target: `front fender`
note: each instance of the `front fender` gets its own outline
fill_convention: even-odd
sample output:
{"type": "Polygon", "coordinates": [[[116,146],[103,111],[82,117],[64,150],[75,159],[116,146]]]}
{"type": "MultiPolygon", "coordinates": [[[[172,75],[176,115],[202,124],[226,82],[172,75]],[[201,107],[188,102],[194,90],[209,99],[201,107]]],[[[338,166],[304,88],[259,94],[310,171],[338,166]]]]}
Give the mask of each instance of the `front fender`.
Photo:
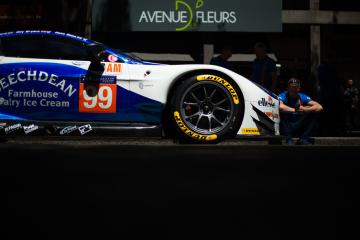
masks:
{"type": "Polygon", "coordinates": [[[241,91],[244,98],[244,117],[240,128],[238,134],[242,135],[279,134],[279,124],[280,120],[279,111],[279,101],[275,95],[263,89],[244,77],[232,71],[218,66],[201,64],[193,64],[189,65],[129,65],[130,83],[130,90],[136,93],[162,103],[167,104],[168,95],[172,87],[181,76],[188,73],[198,71],[216,71],[226,75],[234,81],[241,91]]]}

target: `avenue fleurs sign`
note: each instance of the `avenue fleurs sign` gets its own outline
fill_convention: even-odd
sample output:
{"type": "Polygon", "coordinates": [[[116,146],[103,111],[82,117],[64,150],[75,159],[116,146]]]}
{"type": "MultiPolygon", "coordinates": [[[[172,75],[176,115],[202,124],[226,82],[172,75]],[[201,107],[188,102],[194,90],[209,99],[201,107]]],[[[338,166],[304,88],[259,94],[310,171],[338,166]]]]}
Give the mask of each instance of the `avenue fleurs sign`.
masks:
{"type": "MultiPolygon", "coordinates": [[[[126,16],[126,25],[130,31],[188,31],[211,32],[218,31],[241,32],[282,32],[282,0],[181,0],[123,0],[125,6],[117,16],[112,16],[115,14],[107,14],[106,11],[110,11],[106,6],[106,0],[94,0],[96,1],[102,1],[103,5],[97,4],[94,12],[103,12],[95,16],[106,16],[108,23],[119,24],[120,17],[124,23],[124,16],[126,16]],[[98,6],[104,6],[100,9],[98,6]]],[[[98,19],[93,19],[97,26],[102,26],[98,19]]],[[[123,31],[110,26],[105,26],[115,31],[123,31]]]]}

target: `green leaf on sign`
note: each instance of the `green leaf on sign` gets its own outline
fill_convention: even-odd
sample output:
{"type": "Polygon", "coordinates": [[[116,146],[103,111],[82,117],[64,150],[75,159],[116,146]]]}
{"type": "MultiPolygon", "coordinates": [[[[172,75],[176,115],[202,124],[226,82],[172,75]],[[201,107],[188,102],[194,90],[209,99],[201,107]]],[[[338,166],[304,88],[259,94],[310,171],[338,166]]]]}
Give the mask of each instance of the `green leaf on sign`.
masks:
{"type": "Polygon", "coordinates": [[[204,1],[202,0],[197,0],[196,5],[196,9],[200,8],[204,5],[204,1]]]}

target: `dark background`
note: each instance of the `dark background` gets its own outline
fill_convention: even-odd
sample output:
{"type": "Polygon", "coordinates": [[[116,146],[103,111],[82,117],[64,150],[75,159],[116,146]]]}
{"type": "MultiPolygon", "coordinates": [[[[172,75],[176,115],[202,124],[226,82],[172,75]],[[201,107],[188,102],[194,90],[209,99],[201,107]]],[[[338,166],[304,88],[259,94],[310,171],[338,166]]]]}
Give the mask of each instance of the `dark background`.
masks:
{"type": "Polygon", "coordinates": [[[25,238],[48,239],[76,238],[81,239],[142,239],[146,238],[167,239],[263,239],[359,239],[359,193],[360,148],[356,146],[341,146],[295,147],[256,145],[226,144],[210,146],[192,145],[165,145],[160,141],[149,145],[132,141],[128,144],[89,142],[69,142],[59,143],[46,142],[41,143],[23,142],[0,145],[2,156],[0,163],[1,199],[2,239],[21,239],[25,238]]]}
{"type": "MultiPolygon", "coordinates": [[[[281,79],[287,79],[293,76],[298,77],[306,83],[312,84],[310,80],[310,27],[306,24],[283,24],[283,31],[279,33],[252,33],[230,32],[136,32],[128,31],[128,23],[127,0],[109,0],[109,15],[118,17],[115,23],[105,16],[103,21],[106,31],[106,25],[116,24],[123,32],[92,32],[91,38],[116,48],[131,52],[168,53],[189,53],[197,63],[202,63],[203,44],[215,44],[215,52],[219,52],[220,48],[226,44],[232,45],[234,53],[252,53],[254,44],[259,41],[265,42],[270,53],[274,53],[282,66],[281,79]]],[[[0,32],[9,31],[34,29],[63,31],[83,36],[85,35],[86,15],[86,7],[89,0],[59,0],[55,1],[35,0],[1,0],[0,5],[0,15],[8,17],[0,19],[0,32]]],[[[321,59],[325,62],[330,61],[337,66],[341,83],[349,77],[359,80],[360,76],[357,67],[360,63],[359,57],[360,25],[321,25],[321,59]]],[[[320,10],[348,11],[360,11],[360,1],[348,0],[341,1],[333,0],[321,0],[320,5],[320,10]]],[[[283,0],[283,10],[309,10],[309,0],[301,0],[297,1],[283,0]]],[[[238,62],[236,71],[248,78],[251,73],[251,62],[238,62]]],[[[305,86],[307,91],[311,91],[312,86],[305,86]]]]}

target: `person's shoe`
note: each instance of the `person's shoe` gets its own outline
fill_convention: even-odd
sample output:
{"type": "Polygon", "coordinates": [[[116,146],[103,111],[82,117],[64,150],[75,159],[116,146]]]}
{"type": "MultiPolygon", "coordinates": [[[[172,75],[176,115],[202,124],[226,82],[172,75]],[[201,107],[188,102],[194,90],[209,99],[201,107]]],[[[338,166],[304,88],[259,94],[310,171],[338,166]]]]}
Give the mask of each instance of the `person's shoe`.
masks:
{"type": "Polygon", "coordinates": [[[311,145],[311,142],[307,139],[299,139],[298,144],[301,145],[311,145]]]}
{"type": "Polygon", "coordinates": [[[294,140],[290,138],[288,139],[286,139],[286,144],[289,145],[295,145],[294,140]]]}

